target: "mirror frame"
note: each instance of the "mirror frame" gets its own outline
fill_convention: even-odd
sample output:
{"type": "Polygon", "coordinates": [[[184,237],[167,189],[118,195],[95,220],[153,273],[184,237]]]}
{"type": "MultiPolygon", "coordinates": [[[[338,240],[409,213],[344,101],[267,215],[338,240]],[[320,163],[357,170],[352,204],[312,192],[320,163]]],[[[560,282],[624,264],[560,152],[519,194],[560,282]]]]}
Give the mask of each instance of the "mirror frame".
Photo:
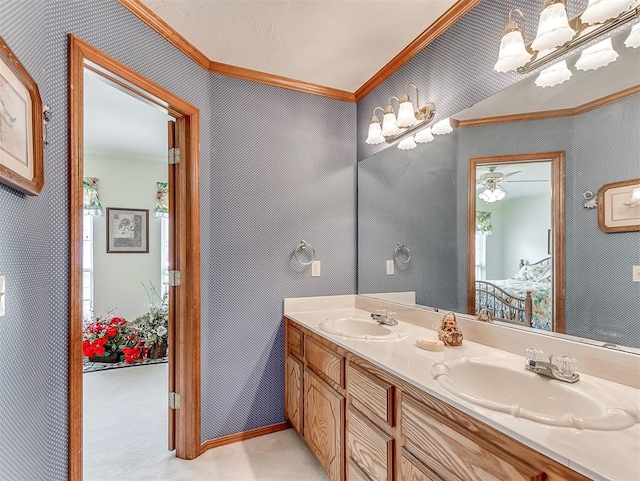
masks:
{"type": "Polygon", "coordinates": [[[564,196],[564,184],[565,180],[564,169],[565,151],[560,151],[479,157],[469,158],[468,171],[468,229],[467,297],[468,301],[467,312],[475,317],[475,250],[476,170],[479,165],[490,164],[541,162],[551,162],[551,196],[552,270],[553,315],[551,332],[565,333],[565,252],[564,243],[565,235],[564,196]]]}

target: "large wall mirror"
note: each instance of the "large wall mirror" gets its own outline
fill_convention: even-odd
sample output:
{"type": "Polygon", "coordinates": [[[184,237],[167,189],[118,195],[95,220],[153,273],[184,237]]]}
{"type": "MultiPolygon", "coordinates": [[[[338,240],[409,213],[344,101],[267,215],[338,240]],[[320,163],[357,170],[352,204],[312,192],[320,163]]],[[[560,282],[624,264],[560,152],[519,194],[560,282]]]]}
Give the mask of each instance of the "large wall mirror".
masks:
{"type": "Polygon", "coordinates": [[[564,332],[564,157],[564,152],[552,152],[473,158],[469,160],[467,279],[468,313],[485,314],[502,321],[549,331],[564,332]]]}
{"type": "Polygon", "coordinates": [[[640,48],[625,47],[628,30],[611,37],[619,56],[616,61],[596,70],[575,70],[576,56],[566,61],[572,78],[553,87],[540,88],[535,82],[537,75],[529,77],[451,117],[457,125],[453,132],[406,152],[391,146],[358,163],[358,293],[443,310],[476,313],[475,280],[502,281],[521,274],[520,258],[533,271],[537,262],[549,257],[549,270],[539,269],[540,278],[551,272],[550,317],[544,321],[540,314],[543,303],[533,304],[529,327],[564,333],[581,339],[640,349],[640,284],[632,281],[633,265],[640,265],[640,232],[604,233],[598,226],[598,211],[586,197],[606,184],[640,177],[640,48]],[[544,182],[530,183],[530,190],[521,191],[527,184],[516,180],[546,180],[542,171],[528,172],[532,167],[522,156],[528,153],[564,153],[564,177],[554,175],[552,155],[548,157],[548,203],[545,214],[517,214],[526,197],[541,197],[544,182]],[[476,211],[490,212],[496,237],[486,236],[486,266],[476,266],[476,211]],[[487,207],[477,196],[487,189],[491,172],[503,175],[501,185],[507,193],[506,198],[487,207]],[[554,187],[564,188],[564,221],[552,211],[554,187]],[[412,255],[408,263],[405,250],[395,258],[397,244],[405,245],[412,255]],[[525,234],[523,220],[536,225],[535,233],[525,234]],[[505,227],[508,218],[518,218],[521,227],[505,227]],[[557,254],[564,241],[564,262],[557,254]],[[523,236],[537,241],[530,247],[523,236]]]}

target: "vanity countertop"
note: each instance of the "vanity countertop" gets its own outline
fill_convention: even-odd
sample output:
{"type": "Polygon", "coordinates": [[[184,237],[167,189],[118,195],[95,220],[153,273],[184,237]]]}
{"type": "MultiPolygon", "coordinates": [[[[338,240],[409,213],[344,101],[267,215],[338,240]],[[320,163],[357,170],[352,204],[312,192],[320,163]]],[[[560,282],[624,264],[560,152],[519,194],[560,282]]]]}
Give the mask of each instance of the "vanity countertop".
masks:
{"type": "MultiPolygon", "coordinates": [[[[460,347],[445,347],[444,352],[432,352],[418,348],[415,344],[416,339],[427,337],[437,339],[437,334],[434,330],[402,322],[402,317],[398,316],[402,331],[410,331],[406,339],[384,342],[353,340],[326,333],[319,328],[320,323],[330,318],[355,317],[369,317],[369,312],[352,307],[345,307],[345,302],[336,302],[337,309],[327,308],[329,304],[315,302],[303,307],[285,302],[285,315],[304,327],[414,385],[431,395],[472,416],[564,465],[596,480],[627,481],[640,481],[640,423],[620,431],[600,431],[548,426],[486,409],[462,400],[444,390],[432,377],[430,373],[433,364],[447,359],[461,357],[487,357],[503,359],[505,367],[524,369],[524,357],[467,340],[460,347]]],[[[581,373],[581,385],[586,389],[600,390],[614,396],[626,405],[630,404],[640,407],[640,390],[581,373]]]]}

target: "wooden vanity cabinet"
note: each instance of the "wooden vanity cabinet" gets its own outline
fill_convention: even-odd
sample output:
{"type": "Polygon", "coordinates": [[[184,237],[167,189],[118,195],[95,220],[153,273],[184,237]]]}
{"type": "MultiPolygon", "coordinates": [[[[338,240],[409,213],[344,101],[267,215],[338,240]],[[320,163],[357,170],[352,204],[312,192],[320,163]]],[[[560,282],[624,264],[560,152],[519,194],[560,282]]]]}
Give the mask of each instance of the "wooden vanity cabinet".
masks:
{"type": "Polygon", "coordinates": [[[326,339],[285,318],[285,412],[287,418],[298,431],[333,481],[585,481],[589,479],[428,394],[424,391],[332,343],[326,339]]]}

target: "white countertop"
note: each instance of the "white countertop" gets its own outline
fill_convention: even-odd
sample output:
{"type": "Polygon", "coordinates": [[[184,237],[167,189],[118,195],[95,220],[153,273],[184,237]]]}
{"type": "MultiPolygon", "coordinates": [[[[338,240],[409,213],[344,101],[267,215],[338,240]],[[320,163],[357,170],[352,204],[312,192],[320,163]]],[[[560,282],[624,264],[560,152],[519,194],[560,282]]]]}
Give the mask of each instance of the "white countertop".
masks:
{"type": "MultiPolygon", "coordinates": [[[[437,339],[437,333],[432,330],[403,322],[399,315],[399,328],[409,332],[409,336],[402,340],[384,342],[376,341],[353,340],[326,333],[319,328],[319,323],[330,318],[353,317],[368,317],[371,313],[351,307],[346,307],[345,296],[336,296],[336,303],[313,302],[303,307],[298,303],[285,304],[285,315],[311,331],[352,352],[441,400],[580,473],[597,480],[626,481],[640,481],[640,424],[618,431],[579,430],[574,428],[548,426],[489,410],[467,402],[447,392],[432,377],[430,373],[433,363],[455,357],[499,357],[504,359],[504,365],[524,369],[524,357],[467,340],[459,347],[445,347],[444,352],[430,352],[414,346],[416,339],[426,337],[437,339]],[[341,309],[326,309],[327,305],[333,305],[341,309]]],[[[640,406],[640,390],[581,373],[580,387],[613,395],[626,405],[630,403],[640,406]]]]}

